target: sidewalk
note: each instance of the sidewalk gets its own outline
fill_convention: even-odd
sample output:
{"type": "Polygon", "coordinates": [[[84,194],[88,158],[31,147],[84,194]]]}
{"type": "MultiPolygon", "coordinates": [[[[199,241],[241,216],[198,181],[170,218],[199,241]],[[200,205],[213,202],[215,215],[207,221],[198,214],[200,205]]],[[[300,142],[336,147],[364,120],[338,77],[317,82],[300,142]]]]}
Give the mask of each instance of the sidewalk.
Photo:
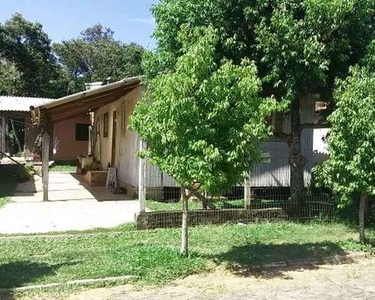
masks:
{"type": "Polygon", "coordinates": [[[43,202],[42,187],[41,177],[35,176],[34,181],[19,184],[12,198],[12,202],[6,205],[0,211],[0,234],[29,233],[42,233],[55,231],[78,230],[84,230],[102,227],[103,228],[115,227],[124,223],[133,222],[134,218],[134,214],[138,211],[139,205],[137,200],[132,200],[126,195],[113,195],[108,189],[101,187],[89,188],[72,175],[64,173],[50,173],[49,184],[49,202],[43,202]]]}

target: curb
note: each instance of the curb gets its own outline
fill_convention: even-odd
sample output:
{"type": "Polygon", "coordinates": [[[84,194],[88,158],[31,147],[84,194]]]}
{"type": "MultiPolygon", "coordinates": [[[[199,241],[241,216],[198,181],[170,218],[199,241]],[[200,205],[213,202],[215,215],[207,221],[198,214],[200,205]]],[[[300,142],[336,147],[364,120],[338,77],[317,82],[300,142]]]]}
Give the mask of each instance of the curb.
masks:
{"type": "Polygon", "coordinates": [[[66,238],[87,237],[93,237],[105,235],[111,235],[132,234],[138,232],[136,231],[105,231],[101,232],[92,232],[84,233],[86,232],[68,233],[58,233],[60,232],[52,233],[41,233],[33,234],[35,233],[27,234],[0,234],[0,241],[3,240],[10,240],[33,239],[39,239],[37,238],[46,239],[66,238]]]}
{"type": "Polygon", "coordinates": [[[317,265],[332,264],[347,263],[354,262],[357,260],[374,257],[375,256],[368,253],[354,253],[356,254],[342,255],[335,255],[325,258],[306,258],[289,260],[279,261],[274,262],[261,265],[255,265],[252,267],[253,269],[264,270],[275,269],[279,268],[292,267],[301,266],[299,267],[317,265]]]}
{"type": "Polygon", "coordinates": [[[137,278],[136,276],[126,275],[123,276],[113,277],[90,279],[74,280],[61,283],[54,283],[39,285],[33,285],[20,287],[10,288],[4,288],[0,289],[0,293],[5,292],[9,293],[10,292],[21,292],[28,291],[45,289],[55,287],[59,287],[64,285],[73,286],[79,286],[90,285],[96,283],[116,283],[121,282],[123,283],[128,282],[137,278]]]}

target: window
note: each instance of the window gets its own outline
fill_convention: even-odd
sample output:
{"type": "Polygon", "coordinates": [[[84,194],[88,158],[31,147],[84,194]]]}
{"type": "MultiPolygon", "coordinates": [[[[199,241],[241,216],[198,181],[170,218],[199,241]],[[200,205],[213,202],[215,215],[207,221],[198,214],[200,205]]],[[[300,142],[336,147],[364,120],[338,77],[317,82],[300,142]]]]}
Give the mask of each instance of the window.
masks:
{"type": "Polygon", "coordinates": [[[75,137],[76,141],[88,141],[89,139],[89,124],[76,124],[76,132],[75,137]]]}
{"type": "Polygon", "coordinates": [[[109,114],[107,111],[105,114],[104,112],[103,121],[103,137],[108,137],[109,131],[109,114]]]}
{"type": "Polygon", "coordinates": [[[121,132],[123,135],[126,131],[126,105],[124,101],[121,106],[121,132]]]}

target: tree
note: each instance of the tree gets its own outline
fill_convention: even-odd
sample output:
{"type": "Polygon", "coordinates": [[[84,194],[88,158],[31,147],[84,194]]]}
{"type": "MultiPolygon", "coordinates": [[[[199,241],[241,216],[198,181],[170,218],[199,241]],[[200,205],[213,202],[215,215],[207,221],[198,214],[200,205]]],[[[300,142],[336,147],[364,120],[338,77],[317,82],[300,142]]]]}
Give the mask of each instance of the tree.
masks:
{"type": "MultiPolygon", "coordinates": [[[[272,99],[260,97],[261,85],[255,65],[246,58],[238,65],[234,65],[230,60],[215,61],[215,54],[219,45],[218,31],[211,28],[198,28],[191,32],[184,26],[179,35],[179,42],[182,46],[181,51],[182,55],[177,59],[175,70],[157,75],[147,81],[147,90],[142,101],[136,107],[131,122],[131,129],[136,130],[142,139],[147,142],[147,149],[141,155],[170,175],[181,185],[183,205],[183,236],[181,254],[187,254],[187,200],[192,194],[202,200],[202,192],[216,196],[229,189],[238,182],[244,179],[244,172],[249,170],[259,158],[259,146],[261,141],[271,135],[271,130],[264,119],[276,109],[276,102],[272,99]]],[[[144,65],[152,69],[157,57],[150,55],[144,65]]]]}
{"type": "Polygon", "coordinates": [[[112,29],[108,27],[104,27],[99,23],[93,26],[88,28],[81,32],[82,39],[85,41],[90,42],[106,40],[108,41],[113,40],[114,31],[110,30],[112,29]]]}
{"type": "MultiPolygon", "coordinates": [[[[329,118],[332,127],[328,136],[328,144],[330,155],[329,160],[324,163],[318,174],[321,182],[330,187],[341,196],[342,201],[339,205],[344,205],[351,202],[353,193],[357,192],[361,193],[359,217],[359,232],[360,242],[365,242],[364,223],[364,214],[367,200],[370,195],[375,195],[375,160],[374,156],[375,142],[375,69],[364,66],[356,66],[351,68],[348,78],[338,81],[335,95],[335,99],[337,108],[329,118]]],[[[375,56],[371,55],[371,60],[375,56]]],[[[375,50],[371,52],[375,54],[375,50]]]]}
{"type": "Polygon", "coordinates": [[[262,92],[264,97],[274,96],[280,102],[289,101],[288,115],[291,121],[291,133],[278,133],[275,137],[287,143],[290,150],[291,190],[292,207],[298,209],[304,186],[303,171],[306,161],[301,152],[301,134],[304,129],[321,127],[321,124],[303,124],[301,120],[300,109],[304,101],[318,94],[323,101],[331,102],[335,79],[347,76],[349,67],[359,62],[363,56],[366,48],[374,36],[374,0],[368,0],[187,0],[161,0],[152,10],[156,20],[156,29],[153,36],[158,40],[157,57],[153,62],[152,68],[147,69],[148,76],[153,77],[161,71],[167,72],[176,70],[178,60],[184,53],[178,37],[180,29],[185,26],[192,28],[207,25],[213,26],[219,33],[218,45],[214,54],[214,61],[219,62],[223,59],[229,59],[239,66],[243,58],[248,57],[255,61],[262,84],[262,92]]]}
{"type": "Polygon", "coordinates": [[[113,31],[109,28],[104,28],[104,30],[102,25],[98,24],[85,30],[81,33],[81,37],[60,43],[53,46],[55,52],[63,68],[64,76],[68,78],[68,83],[67,87],[70,93],[79,91],[84,89],[84,83],[95,81],[103,81],[107,80],[116,81],[127,77],[141,75],[141,62],[144,49],[140,46],[133,43],[127,44],[117,41],[113,37],[113,31]]]}
{"type": "Polygon", "coordinates": [[[1,69],[7,68],[13,72],[7,76],[10,78],[15,74],[14,79],[10,79],[13,83],[17,78],[17,84],[7,91],[10,93],[25,96],[50,97],[54,91],[51,91],[51,80],[57,79],[58,73],[56,62],[52,53],[50,40],[47,34],[44,32],[41,24],[28,21],[23,18],[21,14],[14,14],[11,19],[0,25],[0,43],[1,69]]]}
{"type": "Polygon", "coordinates": [[[20,81],[20,74],[15,65],[15,64],[5,59],[0,57],[0,95],[15,95],[19,91],[21,82],[20,81]]]}

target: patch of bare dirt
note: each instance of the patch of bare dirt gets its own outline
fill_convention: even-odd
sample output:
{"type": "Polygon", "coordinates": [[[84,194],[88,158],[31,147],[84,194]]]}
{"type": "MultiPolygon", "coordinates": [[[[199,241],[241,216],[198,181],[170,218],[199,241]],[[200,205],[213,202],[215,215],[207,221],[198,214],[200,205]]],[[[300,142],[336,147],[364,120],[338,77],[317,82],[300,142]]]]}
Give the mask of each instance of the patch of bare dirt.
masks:
{"type": "Polygon", "coordinates": [[[83,291],[70,295],[66,300],[118,300],[122,299],[137,300],[153,299],[157,300],[172,299],[180,300],[201,299],[229,299],[233,300],[256,299],[293,299],[327,299],[375,299],[375,259],[362,259],[356,262],[334,265],[309,266],[291,269],[279,269],[266,270],[244,276],[236,275],[226,270],[220,268],[211,273],[201,274],[190,276],[184,279],[178,280],[169,285],[155,288],[147,288],[139,290],[131,285],[127,285],[108,288],[102,288],[83,291]]]}

